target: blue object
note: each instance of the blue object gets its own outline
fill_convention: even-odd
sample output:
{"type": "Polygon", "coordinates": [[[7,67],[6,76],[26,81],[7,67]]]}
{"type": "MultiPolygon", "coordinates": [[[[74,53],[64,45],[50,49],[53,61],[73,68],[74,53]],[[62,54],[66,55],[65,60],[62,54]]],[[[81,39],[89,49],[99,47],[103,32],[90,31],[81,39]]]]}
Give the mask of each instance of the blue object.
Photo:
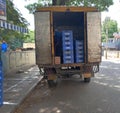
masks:
{"type": "Polygon", "coordinates": [[[5,42],[4,41],[1,45],[1,50],[2,52],[6,52],[8,47],[7,43],[5,42]]]}
{"type": "Polygon", "coordinates": [[[3,74],[2,65],[2,61],[0,61],[0,106],[4,105],[3,104],[3,74]]]}
{"type": "Polygon", "coordinates": [[[83,63],[84,61],[84,45],[83,41],[77,40],[75,40],[75,51],[76,55],[75,53],[75,59],[76,63],[83,63]]]}
{"type": "Polygon", "coordinates": [[[64,30],[66,31],[62,31],[62,43],[63,47],[62,45],[63,51],[63,63],[74,63],[74,55],[73,42],[73,32],[70,30],[64,30]]]}

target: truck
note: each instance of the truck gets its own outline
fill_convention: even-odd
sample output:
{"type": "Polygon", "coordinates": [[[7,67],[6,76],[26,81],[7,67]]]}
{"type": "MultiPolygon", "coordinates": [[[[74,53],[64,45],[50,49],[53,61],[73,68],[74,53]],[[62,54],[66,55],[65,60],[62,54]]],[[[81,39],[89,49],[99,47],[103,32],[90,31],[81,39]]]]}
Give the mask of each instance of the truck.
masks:
{"type": "Polygon", "coordinates": [[[91,79],[92,76],[93,78],[95,73],[99,72],[99,66],[101,62],[101,14],[98,10],[97,8],[91,7],[86,7],[66,6],[51,6],[47,7],[38,7],[34,14],[35,24],[35,46],[36,60],[36,64],[38,65],[40,72],[47,80],[49,86],[53,86],[57,84],[57,80],[60,78],[67,78],[73,76],[71,75],[79,74],[81,79],[86,83],[89,83],[91,79]]]}

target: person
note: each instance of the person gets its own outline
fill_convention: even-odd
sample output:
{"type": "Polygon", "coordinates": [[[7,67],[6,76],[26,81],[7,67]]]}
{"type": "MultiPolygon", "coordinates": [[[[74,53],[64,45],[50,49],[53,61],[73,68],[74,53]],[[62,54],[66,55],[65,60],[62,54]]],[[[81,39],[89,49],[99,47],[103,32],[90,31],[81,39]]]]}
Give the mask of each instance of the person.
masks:
{"type": "Polygon", "coordinates": [[[1,46],[1,52],[7,52],[8,46],[8,45],[3,39],[1,46]]]}

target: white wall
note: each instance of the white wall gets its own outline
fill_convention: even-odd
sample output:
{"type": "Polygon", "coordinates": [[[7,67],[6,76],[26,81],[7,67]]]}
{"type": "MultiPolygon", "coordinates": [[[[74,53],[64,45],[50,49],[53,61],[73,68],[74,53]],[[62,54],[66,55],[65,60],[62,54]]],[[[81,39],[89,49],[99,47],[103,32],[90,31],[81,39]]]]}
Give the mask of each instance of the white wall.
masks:
{"type": "Polygon", "coordinates": [[[18,70],[27,66],[31,66],[36,64],[35,61],[35,51],[11,51],[13,52],[9,52],[1,53],[1,57],[3,66],[4,75],[5,75],[13,71],[18,71],[18,70]]]}

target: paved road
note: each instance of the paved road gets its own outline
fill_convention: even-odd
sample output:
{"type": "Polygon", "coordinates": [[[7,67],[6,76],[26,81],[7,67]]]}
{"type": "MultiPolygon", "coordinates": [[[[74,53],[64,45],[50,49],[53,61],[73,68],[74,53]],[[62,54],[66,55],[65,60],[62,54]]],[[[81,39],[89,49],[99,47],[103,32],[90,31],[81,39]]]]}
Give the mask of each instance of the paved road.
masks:
{"type": "Polygon", "coordinates": [[[22,69],[24,70],[20,70],[18,73],[12,73],[8,75],[4,76],[4,80],[3,89],[4,89],[3,98],[4,101],[2,106],[0,106],[0,113],[13,113],[14,109],[19,106],[19,105],[31,91],[37,84],[38,83],[41,81],[42,77],[43,76],[40,76],[39,70],[37,66],[31,66],[33,67],[29,67],[22,69]]]}
{"type": "Polygon", "coordinates": [[[100,72],[96,74],[89,84],[85,84],[85,83],[78,79],[66,80],[59,81],[59,85],[55,88],[49,89],[45,81],[44,83],[43,80],[36,88],[32,94],[26,100],[21,106],[16,113],[120,113],[120,61],[116,61],[112,62],[104,60],[101,64],[100,68],[100,72]]]}

